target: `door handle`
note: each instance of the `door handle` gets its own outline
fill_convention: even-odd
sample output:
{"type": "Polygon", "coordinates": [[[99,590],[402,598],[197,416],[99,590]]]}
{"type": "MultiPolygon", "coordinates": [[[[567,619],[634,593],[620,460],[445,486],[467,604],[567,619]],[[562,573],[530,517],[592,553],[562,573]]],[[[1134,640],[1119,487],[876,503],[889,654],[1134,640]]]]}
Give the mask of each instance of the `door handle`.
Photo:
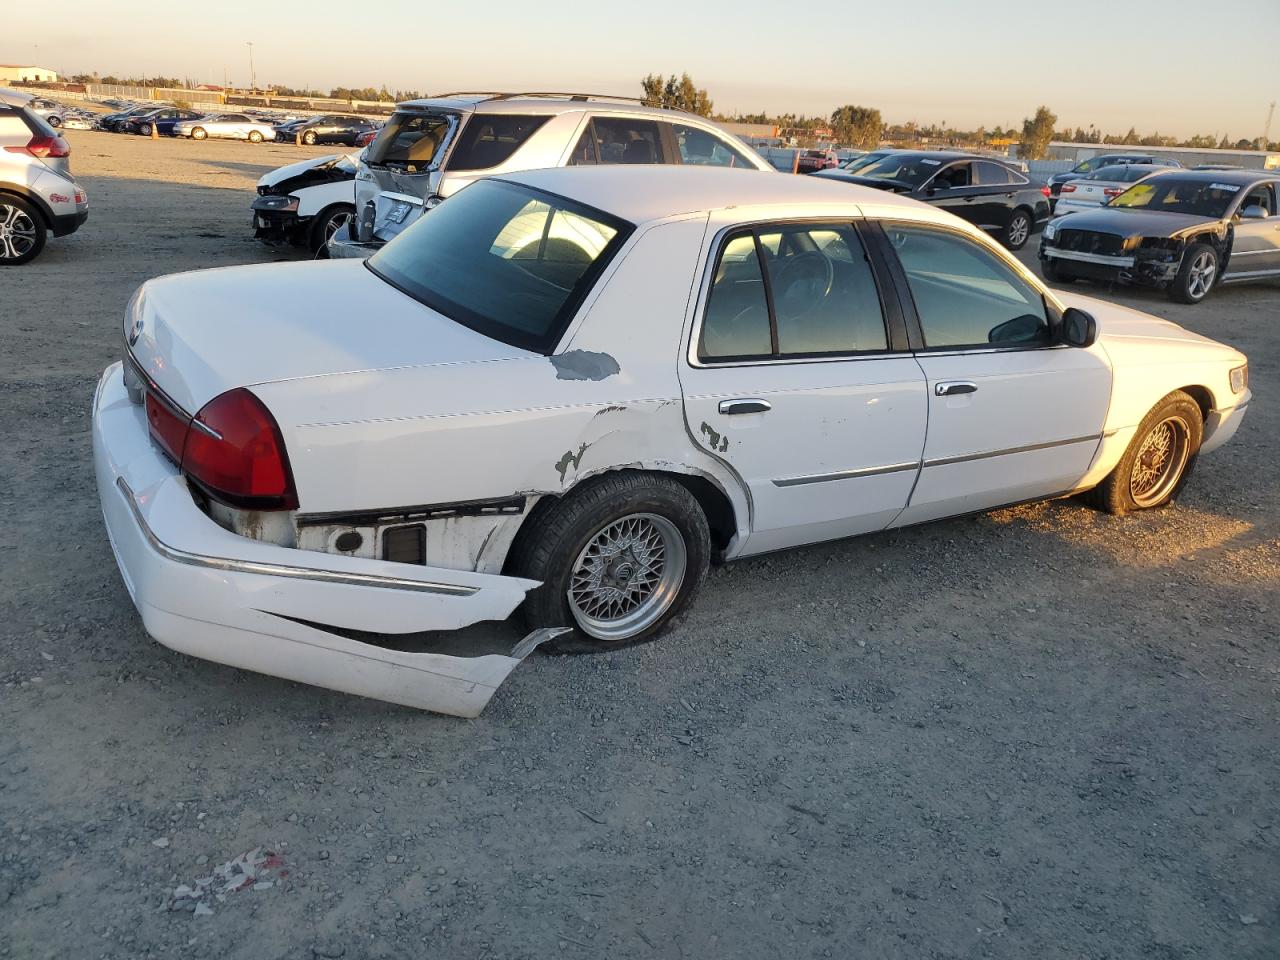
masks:
{"type": "Polygon", "coordinates": [[[974,392],[978,389],[977,384],[971,381],[941,381],[936,383],[934,389],[935,395],[940,397],[958,395],[969,394],[974,392]]]}
{"type": "Polygon", "coordinates": [[[720,401],[718,409],[721,415],[733,415],[761,413],[771,410],[771,405],[767,400],[756,398],[742,398],[720,401]]]}

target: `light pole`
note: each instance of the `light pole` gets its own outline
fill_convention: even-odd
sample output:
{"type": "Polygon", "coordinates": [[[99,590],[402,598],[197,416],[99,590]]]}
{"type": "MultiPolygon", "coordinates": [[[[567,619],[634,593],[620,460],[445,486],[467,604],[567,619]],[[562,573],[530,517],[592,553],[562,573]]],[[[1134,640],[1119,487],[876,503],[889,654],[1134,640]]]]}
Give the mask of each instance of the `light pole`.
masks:
{"type": "Polygon", "coordinates": [[[246,42],[249,49],[249,55],[251,75],[251,91],[256,91],[256,74],[254,66],[253,51],[254,42],[246,42]]]}

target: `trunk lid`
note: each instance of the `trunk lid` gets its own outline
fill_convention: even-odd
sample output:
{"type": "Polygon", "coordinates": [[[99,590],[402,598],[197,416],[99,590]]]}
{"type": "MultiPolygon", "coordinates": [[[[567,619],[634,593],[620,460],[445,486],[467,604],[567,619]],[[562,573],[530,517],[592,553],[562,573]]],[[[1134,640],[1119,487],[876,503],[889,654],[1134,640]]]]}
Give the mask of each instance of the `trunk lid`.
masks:
{"type": "Polygon", "coordinates": [[[142,370],[178,405],[191,415],[225,390],[268,382],[397,367],[466,363],[530,357],[535,355],[481,335],[418,303],[369,271],[361,259],[231,267],[173,275],[146,282],[131,303],[127,320],[130,351],[142,370]]]}

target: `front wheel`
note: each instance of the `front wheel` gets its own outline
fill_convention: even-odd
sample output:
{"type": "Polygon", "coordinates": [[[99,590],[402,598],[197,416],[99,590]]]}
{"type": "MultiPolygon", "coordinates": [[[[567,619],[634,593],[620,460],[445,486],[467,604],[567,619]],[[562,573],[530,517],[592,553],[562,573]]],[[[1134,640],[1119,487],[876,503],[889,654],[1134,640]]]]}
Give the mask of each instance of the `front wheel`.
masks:
{"type": "Polygon", "coordinates": [[[262,132],[256,131],[250,131],[248,135],[248,140],[253,143],[262,143],[264,138],[262,132]]]}
{"type": "Polygon", "coordinates": [[[328,258],[327,244],[334,234],[348,223],[354,215],[354,207],[344,204],[340,204],[326,209],[316,217],[309,234],[309,246],[316,258],[328,258]]]}
{"type": "Polygon", "coordinates": [[[677,481],[663,476],[623,473],[593,479],[531,518],[513,549],[507,569],[514,575],[543,581],[525,600],[524,615],[530,627],[575,625],[576,633],[550,645],[555,652],[588,652],[614,649],[653,639],[687,608],[703,582],[710,560],[710,536],[706,517],[694,496],[677,481]]]}
{"type": "Polygon", "coordinates": [[[199,140],[206,139],[208,135],[206,130],[202,127],[196,126],[191,132],[192,139],[199,140]]]}
{"type": "Polygon", "coordinates": [[[1007,248],[1013,250],[1019,250],[1025,245],[1031,234],[1033,223],[1030,215],[1026,210],[1017,209],[1012,214],[1003,232],[1002,241],[1007,248]]]}
{"type": "Polygon", "coordinates": [[[1113,514],[1122,515],[1134,510],[1155,508],[1167,504],[1178,494],[1194,466],[1203,436],[1203,415],[1196,401],[1183,391],[1175,391],[1164,398],[1145,417],[1117,466],[1089,495],[1099,507],[1113,514]]]}
{"type": "Polygon", "coordinates": [[[35,258],[45,246],[47,233],[43,219],[30,204],[20,198],[8,195],[0,195],[0,266],[24,264],[35,258]]]}
{"type": "Polygon", "coordinates": [[[1187,304],[1196,304],[1203,300],[1209,293],[1217,277],[1219,264],[1217,251],[1209,244],[1192,244],[1185,252],[1178,273],[1169,288],[1169,295],[1175,301],[1187,304]]]}

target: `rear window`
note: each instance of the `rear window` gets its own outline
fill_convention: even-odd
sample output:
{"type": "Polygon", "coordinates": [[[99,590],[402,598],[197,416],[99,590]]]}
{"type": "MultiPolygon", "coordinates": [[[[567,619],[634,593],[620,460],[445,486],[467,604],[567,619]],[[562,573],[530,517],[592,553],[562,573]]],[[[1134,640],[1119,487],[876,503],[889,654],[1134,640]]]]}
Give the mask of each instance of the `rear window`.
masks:
{"type": "Polygon", "coordinates": [[[491,168],[506,161],[539,129],[549,120],[549,116],[507,115],[474,115],[465,126],[450,157],[449,170],[465,171],[491,168]]]}
{"type": "Polygon", "coordinates": [[[366,261],[368,268],[384,280],[445,316],[498,341],[545,353],[553,349],[584,298],[632,229],[632,225],[586,206],[524,186],[495,180],[481,180],[463,189],[420,220],[366,261]]]}
{"type": "Polygon", "coordinates": [[[455,117],[445,114],[432,114],[413,112],[398,112],[392,116],[368,150],[366,161],[371,164],[400,168],[409,173],[423,172],[437,163],[443,146],[456,121],[455,117]]]}

